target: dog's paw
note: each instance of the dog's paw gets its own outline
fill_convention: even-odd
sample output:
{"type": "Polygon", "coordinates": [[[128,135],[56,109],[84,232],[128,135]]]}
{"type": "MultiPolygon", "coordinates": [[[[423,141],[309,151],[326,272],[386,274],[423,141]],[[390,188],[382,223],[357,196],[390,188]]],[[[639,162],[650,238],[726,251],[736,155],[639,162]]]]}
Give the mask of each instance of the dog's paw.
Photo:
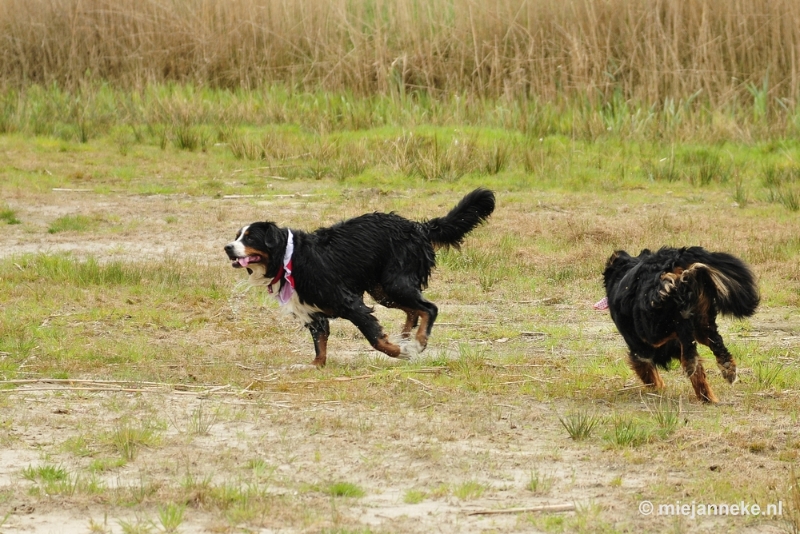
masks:
{"type": "Polygon", "coordinates": [[[719,365],[722,375],[731,385],[738,381],[737,369],[735,363],[729,361],[723,365],[719,365]]]}
{"type": "Polygon", "coordinates": [[[404,334],[391,334],[389,337],[389,341],[397,345],[401,345],[408,342],[410,339],[410,334],[404,334]]]}
{"type": "Polygon", "coordinates": [[[407,360],[419,354],[423,349],[422,345],[415,339],[409,339],[401,342],[400,346],[401,350],[398,358],[407,360]]]}

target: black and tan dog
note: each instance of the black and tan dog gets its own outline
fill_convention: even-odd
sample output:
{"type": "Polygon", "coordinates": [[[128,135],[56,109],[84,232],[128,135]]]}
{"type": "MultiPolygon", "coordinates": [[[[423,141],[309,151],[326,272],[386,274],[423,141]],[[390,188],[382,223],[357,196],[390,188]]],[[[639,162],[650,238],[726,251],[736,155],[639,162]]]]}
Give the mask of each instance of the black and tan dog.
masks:
{"type": "Polygon", "coordinates": [[[690,379],[698,399],[705,402],[717,402],[698,357],[696,342],[707,345],[713,353],[724,378],[731,384],[737,379],[736,364],[717,330],[716,317],[721,314],[742,318],[753,315],[760,299],[754,275],[748,266],[738,258],[726,253],[710,252],[700,247],[684,248],[663,248],[654,253],[645,249],[635,258],[623,251],[614,252],[607,262],[604,273],[607,304],[613,320],[629,348],[630,365],[644,383],[660,389],[664,384],[655,366],[666,368],[672,359],[678,359],[685,373],[690,379]]]}
{"type": "Polygon", "coordinates": [[[393,213],[375,213],[362,215],[313,232],[282,228],[271,222],[255,222],[240,229],[235,240],[223,247],[234,267],[247,268],[252,284],[265,286],[276,295],[283,306],[305,324],[313,338],[316,356],[313,363],[322,367],[326,362],[330,318],[344,318],[354,323],[374,348],[392,357],[406,359],[425,349],[437,315],[437,307],[422,296],[435,262],[435,249],[439,247],[458,247],[468,233],[488,218],[495,208],[495,196],[490,190],[476,189],[464,197],[447,215],[424,222],[411,221],[393,213]],[[391,342],[362,298],[366,291],[381,305],[402,310],[407,314],[402,332],[404,339],[399,345],[391,342]],[[411,329],[418,327],[415,336],[411,339],[411,329]]]}

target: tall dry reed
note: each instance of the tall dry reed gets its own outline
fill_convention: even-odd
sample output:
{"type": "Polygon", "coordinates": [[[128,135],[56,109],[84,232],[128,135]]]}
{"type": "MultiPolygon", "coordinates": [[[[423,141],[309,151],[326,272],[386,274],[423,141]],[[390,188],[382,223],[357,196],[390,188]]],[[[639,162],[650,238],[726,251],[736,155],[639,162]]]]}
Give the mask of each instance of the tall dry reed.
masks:
{"type": "Polygon", "coordinates": [[[464,93],[481,97],[532,96],[549,101],[585,95],[592,101],[616,94],[645,103],[699,96],[716,107],[743,98],[794,99],[800,88],[800,3],[795,0],[115,0],[0,0],[0,83],[9,87],[36,83],[74,87],[88,80],[101,80],[126,88],[152,82],[179,81],[217,87],[252,87],[279,82],[298,89],[346,90],[360,94],[402,92],[422,89],[430,93],[464,93]]]}

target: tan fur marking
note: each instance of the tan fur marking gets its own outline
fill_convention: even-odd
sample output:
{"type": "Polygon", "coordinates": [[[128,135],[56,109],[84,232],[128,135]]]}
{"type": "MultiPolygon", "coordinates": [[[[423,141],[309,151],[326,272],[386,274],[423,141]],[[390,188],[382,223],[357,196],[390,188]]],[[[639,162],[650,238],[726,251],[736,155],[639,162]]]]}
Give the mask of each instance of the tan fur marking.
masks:
{"type": "Polygon", "coordinates": [[[738,287],[739,285],[736,281],[726,276],[718,270],[700,262],[690,265],[687,272],[691,271],[692,272],[701,269],[707,271],[719,295],[725,298],[729,298],[729,287],[738,287]]]}
{"type": "Polygon", "coordinates": [[[390,342],[387,335],[383,334],[378,340],[375,345],[374,348],[386,354],[391,357],[396,358],[400,355],[401,351],[400,347],[390,342]]]}
{"type": "MultiPolygon", "coordinates": [[[[670,341],[673,340],[677,339],[677,333],[672,333],[672,334],[658,342],[654,343],[651,343],[651,347],[658,348],[664,345],[670,341]]],[[[648,343],[650,343],[646,340],[642,340],[644,341],[648,343]]]]}
{"type": "Polygon", "coordinates": [[[650,361],[634,360],[629,363],[631,367],[645,384],[660,390],[665,388],[665,384],[658,371],[654,365],[650,361]]]}
{"type": "Polygon", "coordinates": [[[255,249],[251,247],[244,247],[245,254],[249,256],[253,255],[257,255],[262,257],[266,263],[267,260],[268,261],[269,256],[262,251],[255,249]]]}
{"type": "Polygon", "coordinates": [[[717,403],[718,399],[713,392],[707,380],[703,365],[698,361],[696,364],[694,373],[689,377],[698,399],[707,403],[717,403]]]}
{"type": "Polygon", "coordinates": [[[326,366],[327,352],[327,346],[328,336],[323,333],[320,333],[317,342],[319,353],[315,358],[312,363],[314,365],[320,368],[326,366]]]}
{"type": "Polygon", "coordinates": [[[416,338],[420,345],[422,349],[426,348],[428,342],[427,329],[428,323],[430,319],[430,315],[426,312],[422,311],[418,311],[419,317],[419,324],[416,336],[416,338]]]}

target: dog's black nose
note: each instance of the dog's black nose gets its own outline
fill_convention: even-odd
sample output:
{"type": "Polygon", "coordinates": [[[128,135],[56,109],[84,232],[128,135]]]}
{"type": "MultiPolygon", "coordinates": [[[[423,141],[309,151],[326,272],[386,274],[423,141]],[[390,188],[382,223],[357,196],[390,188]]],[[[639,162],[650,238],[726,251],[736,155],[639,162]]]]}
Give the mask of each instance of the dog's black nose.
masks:
{"type": "Polygon", "coordinates": [[[226,244],[224,248],[225,252],[229,254],[233,251],[233,244],[226,244]]]}

